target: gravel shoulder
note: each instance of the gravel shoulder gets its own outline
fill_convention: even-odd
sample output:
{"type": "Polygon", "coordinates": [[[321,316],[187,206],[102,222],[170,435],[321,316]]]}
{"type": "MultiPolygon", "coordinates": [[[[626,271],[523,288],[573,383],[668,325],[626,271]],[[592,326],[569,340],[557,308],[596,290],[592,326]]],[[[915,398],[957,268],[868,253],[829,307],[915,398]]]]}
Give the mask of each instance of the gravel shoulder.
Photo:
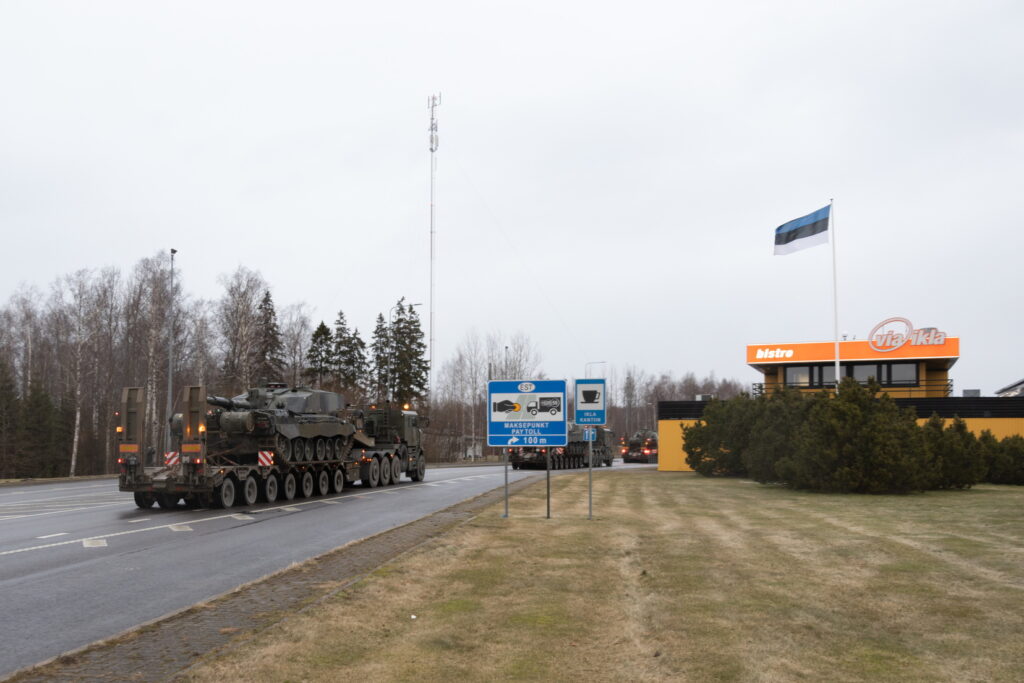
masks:
{"type": "MultiPolygon", "coordinates": [[[[504,487],[499,488],[407,524],[346,545],[325,554],[240,587],[224,595],[169,615],[116,636],[13,674],[4,680],[14,683],[61,680],[119,681],[167,681],[184,672],[200,658],[243,640],[335,594],[386,563],[470,520],[486,507],[502,500],[504,487]]],[[[509,484],[510,494],[531,485],[541,478],[539,474],[509,484]]]]}

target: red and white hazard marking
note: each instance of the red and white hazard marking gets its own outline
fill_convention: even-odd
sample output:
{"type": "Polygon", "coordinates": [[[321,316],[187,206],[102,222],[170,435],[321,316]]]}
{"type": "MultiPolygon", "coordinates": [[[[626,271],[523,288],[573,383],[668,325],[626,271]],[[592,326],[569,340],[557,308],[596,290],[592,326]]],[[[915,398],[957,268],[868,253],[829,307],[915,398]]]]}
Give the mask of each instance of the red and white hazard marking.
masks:
{"type": "Polygon", "coordinates": [[[169,467],[174,466],[179,464],[180,459],[179,452],[175,452],[167,452],[164,459],[165,463],[165,466],[169,467]]]}
{"type": "Polygon", "coordinates": [[[273,451],[258,451],[258,464],[261,466],[269,466],[273,464],[273,459],[274,455],[273,451]]]}

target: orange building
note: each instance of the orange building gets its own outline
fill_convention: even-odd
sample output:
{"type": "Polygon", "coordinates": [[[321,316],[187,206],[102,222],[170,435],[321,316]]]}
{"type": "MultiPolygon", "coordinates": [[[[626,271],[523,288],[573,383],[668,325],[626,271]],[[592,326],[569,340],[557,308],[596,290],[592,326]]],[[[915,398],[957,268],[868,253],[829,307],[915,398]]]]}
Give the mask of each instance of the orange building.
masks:
{"type": "MultiPolygon", "coordinates": [[[[873,377],[884,392],[896,399],[898,404],[915,410],[921,425],[934,413],[947,420],[960,416],[976,435],[987,428],[998,438],[1024,434],[1024,398],[970,397],[954,398],[949,371],[960,356],[960,340],[933,327],[915,328],[908,319],[898,317],[884,320],[873,328],[866,339],[823,342],[796,342],[772,344],[754,344],[746,346],[746,362],[763,375],[763,381],[752,386],[754,395],[769,393],[774,387],[788,386],[813,393],[835,387],[837,345],[840,377],[852,377],[863,384],[873,377]]],[[[681,429],[700,420],[706,403],[697,401],[660,401],[658,405],[659,471],[688,471],[684,444],[681,429]]]]}
{"type": "Polygon", "coordinates": [[[818,391],[835,386],[835,360],[838,347],[840,377],[851,377],[863,383],[874,377],[884,391],[895,398],[946,397],[952,396],[952,382],[949,378],[949,370],[960,356],[959,337],[950,337],[935,328],[916,328],[905,318],[890,318],[875,326],[866,340],[845,340],[837,342],[806,342],[747,345],[747,363],[764,375],[764,381],[754,385],[754,393],[770,392],[774,387],[789,386],[808,391],[818,391]]]}

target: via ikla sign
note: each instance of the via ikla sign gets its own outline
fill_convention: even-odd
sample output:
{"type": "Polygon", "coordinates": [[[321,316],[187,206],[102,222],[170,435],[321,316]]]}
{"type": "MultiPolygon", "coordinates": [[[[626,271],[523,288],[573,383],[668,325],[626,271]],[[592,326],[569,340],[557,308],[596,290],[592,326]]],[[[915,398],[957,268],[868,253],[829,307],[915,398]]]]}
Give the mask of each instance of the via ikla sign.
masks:
{"type": "Polygon", "coordinates": [[[558,447],[567,445],[567,400],[565,380],[496,380],[488,382],[488,398],[487,403],[488,447],[558,447]]]}
{"type": "Polygon", "coordinates": [[[868,340],[870,348],[878,352],[892,352],[908,344],[912,346],[933,345],[940,345],[945,343],[947,334],[932,327],[916,329],[908,319],[900,317],[894,317],[882,321],[871,330],[868,340]]]}

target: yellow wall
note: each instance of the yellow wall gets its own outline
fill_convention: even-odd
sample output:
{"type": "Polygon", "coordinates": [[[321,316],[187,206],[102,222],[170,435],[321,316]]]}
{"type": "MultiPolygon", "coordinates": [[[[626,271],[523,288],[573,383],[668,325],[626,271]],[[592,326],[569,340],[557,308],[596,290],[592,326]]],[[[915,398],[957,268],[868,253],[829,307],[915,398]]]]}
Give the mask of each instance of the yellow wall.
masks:
{"type": "MultiPolygon", "coordinates": [[[[1014,418],[1001,417],[1003,418],[963,418],[969,430],[977,436],[987,429],[998,439],[1016,435],[1024,437],[1024,417],[1014,418]]],[[[918,425],[925,425],[927,419],[917,419],[918,425]]],[[[952,418],[943,418],[945,426],[952,422],[952,418]]]]}
{"type": "Polygon", "coordinates": [[[658,471],[693,471],[686,462],[686,453],[683,448],[682,427],[695,424],[698,420],[692,419],[683,420],[658,420],[658,471]]]}

